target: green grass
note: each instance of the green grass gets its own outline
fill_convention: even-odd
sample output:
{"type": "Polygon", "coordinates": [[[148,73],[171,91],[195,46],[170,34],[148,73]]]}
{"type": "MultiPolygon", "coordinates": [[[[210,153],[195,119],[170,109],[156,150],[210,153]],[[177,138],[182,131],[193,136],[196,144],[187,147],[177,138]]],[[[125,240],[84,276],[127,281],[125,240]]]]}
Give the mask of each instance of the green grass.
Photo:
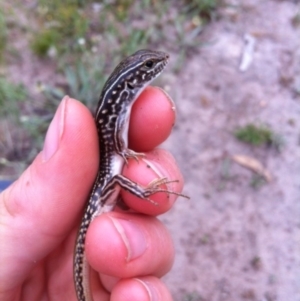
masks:
{"type": "Polygon", "coordinates": [[[295,27],[299,27],[300,25],[300,9],[291,20],[291,24],[295,27]]]}
{"type": "Polygon", "coordinates": [[[7,43],[7,29],[5,15],[4,10],[3,12],[1,5],[0,7],[0,64],[3,60],[3,58],[7,43]]]}
{"type": "Polygon", "coordinates": [[[2,167],[6,167],[9,169],[15,169],[16,173],[20,173],[26,166],[29,162],[24,163],[27,157],[27,152],[25,156],[24,155],[24,136],[20,130],[22,126],[22,116],[21,109],[27,97],[28,93],[26,89],[23,85],[13,83],[0,75],[0,150],[0,172],[2,167]],[[21,163],[12,162],[10,161],[16,161],[21,163]]]}
{"type": "Polygon", "coordinates": [[[218,191],[221,191],[225,189],[227,184],[231,179],[232,181],[231,168],[231,162],[229,158],[224,158],[226,159],[222,160],[220,168],[220,181],[217,188],[218,191]]]}
{"type": "Polygon", "coordinates": [[[269,144],[272,142],[272,138],[273,134],[271,130],[263,126],[257,126],[253,124],[249,124],[236,130],[234,134],[237,139],[241,141],[255,146],[259,146],[269,144]]]}
{"type": "Polygon", "coordinates": [[[273,147],[279,151],[281,151],[281,150],[284,145],[284,140],[282,136],[274,132],[269,128],[265,126],[257,126],[253,124],[248,124],[238,129],[234,132],[235,137],[239,140],[245,143],[255,146],[268,146],[273,147]]]}
{"type": "MultiPolygon", "coordinates": [[[[23,128],[25,136],[29,134],[32,139],[30,158],[24,154],[24,162],[28,162],[41,148],[46,130],[63,95],[67,94],[81,101],[94,111],[104,82],[112,70],[121,59],[141,48],[153,48],[168,51],[179,54],[172,57],[174,61],[174,70],[179,71],[189,55],[202,44],[199,37],[208,16],[212,16],[218,1],[193,1],[177,0],[170,5],[165,1],[145,0],[138,1],[130,0],[114,0],[112,6],[112,1],[72,0],[61,1],[57,0],[38,0],[35,9],[31,10],[19,3],[18,4],[28,22],[23,23],[15,19],[13,29],[7,26],[6,15],[0,11],[0,61],[9,41],[10,31],[15,35],[17,30],[22,39],[29,38],[29,46],[32,52],[38,59],[40,68],[44,63],[54,66],[58,81],[44,82],[39,84],[41,94],[30,96],[23,87],[9,83],[4,78],[0,78],[0,107],[1,113],[14,116],[21,122],[18,126],[23,128]],[[39,98],[39,102],[31,101],[26,102],[20,108],[20,102],[25,100],[26,94],[30,100],[39,98]]],[[[33,75],[32,82],[33,87],[28,87],[28,91],[36,91],[36,79],[33,75]]],[[[14,6],[7,4],[14,15],[14,6]]],[[[17,50],[8,45],[11,53],[17,50]]],[[[18,52],[13,58],[18,60],[18,52]]]]}
{"type": "Polygon", "coordinates": [[[253,189],[258,190],[263,186],[267,184],[267,182],[265,178],[261,175],[255,174],[254,173],[250,181],[250,185],[253,189]]]}
{"type": "Polygon", "coordinates": [[[51,48],[58,44],[60,38],[58,33],[56,30],[52,30],[46,29],[36,34],[31,44],[31,47],[35,54],[41,57],[45,57],[49,52],[51,48]]]}
{"type": "Polygon", "coordinates": [[[60,88],[49,85],[45,85],[41,88],[43,93],[47,99],[49,104],[53,104],[54,108],[56,107],[64,95],[69,95],[76,98],[82,102],[93,111],[100,95],[100,93],[106,79],[103,73],[104,73],[103,69],[105,65],[104,59],[99,57],[96,62],[96,58],[90,61],[81,61],[77,62],[74,66],[65,66],[63,72],[64,76],[66,80],[66,84],[64,88],[60,88]]]}
{"type": "Polygon", "coordinates": [[[81,46],[79,40],[86,36],[88,28],[88,17],[81,8],[82,6],[81,1],[72,1],[68,0],[63,2],[55,0],[50,1],[40,0],[39,3],[38,15],[39,21],[42,25],[42,30],[35,33],[32,39],[31,47],[35,54],[42,57],[49,53],[49,51],[52,47],[56,49],[59,55],[73,51],[81,51],[81,46]]]}
{"type": "Polygon", "coordinates": [[[20,102],[24,101],[27,95],[27,91],[26,91],[25,87],[20,84],[15,84],[9,81],[5,78],[0,76],[0,114],[2,117],[6,117],[10,116],[15,118],[13,119],[17,119],[19,115],[20,109],[20,102]]]}
{"type": "Polygon", "coordinates": [[[198,15],[205,21],[211,20],[217,7],[221,5],[221,1],[219,0],[186,0],[186,8],[188,11],[193,13],[194,15],[198,15]]]}
{"type": "Polygon", "coordinates": [[[187,292],[183,298],[183,301],[203,301],[206,299],[202,298],[202,297],[197,291],[193,291],[193,292],[188,293],[187,292]]]}
{"type": "MultiPolygon", "coordinates": [[[[132,53],[138,49],[149,47],[160,44],[172,48],[179,53],[175,66],[175,71],[179,71],[185,60],[189,50],[197,47],[201,44],[197,38],[203,26],[195,26],[187,32],[185,24],[190,21],[190,13],[175,15],[171,20],[166,17],[169,8],[166,4],[148,0],[137,2],[130,0],[116,1],[113,7],[109,1],[103,1],[98,13],[91,18],[91,7],[89,1],[83,1],[79,4],[75,1],[66,1],[63,6],[60,1],[55,0],[51,2],[40,0],[39,4],[41,13],[39,15],[40,21],[47,28],[36,33],[31,45],[34,52],[39,56],[44,57],[53,49],[57,52],[55,60],[61,73],[66,77],[66,86],[59,89],[52,86],[46,86],[43,93],[51,101],[62,94],[69,94],[80,99],[89,104],[90,109],[95,105],[101,86],[95,84],[95,81],[102,84],[112,69],[123,57],[132,53]],[[145,11],[150,18],[142,25],[132,25],[133,20],[144,18],[145,11]],[[172,29],[175,33],[169,36],[163,29],[164,25],[175,24],[172,29]],[[90,70],[91,66],[97,66],[98,70],[90,70]],[[61,28],[60,24],[64,24],[68,29],[61,28]],[[99,64],[99,55],[103,59],[99,64]],[[79,45],[79,40],[85,43],[79,45]],[[101,48],[101,53],[97,53],[101,48]],[[79,60],[83,64],[78,64],[79,60]]],[[[185,2],[177,2],[186,7],[185,2]]]]}
{"type": "Polygon", "coordinates": [[[170,17],[170,7],[166,3],[147,0],[137,2],[132,0],[114,1],[114,6],[108,1],[103,1],[96,10],[90,1],[73,1],[69,0],[63,2],[56,0],[51,1],[39,0],[38,18],[43,28],[33,35],[31,46],[34,52],[39,56],[45,56],[54,46],[59,56],[66,54],[66,58],[79,51],[90,51],[95,45],[94,38],[100,37],[103,46],[102,50],[108,55],[117,53],[122,56],[127,55],[139,48],[147,47],[151,44],[169,46],[177,52],[200,46],[196,38],[204,27],[200,19],[212,14],[217,6],[218,0],[176,1],[174,7],[179,11],[170,17]],[[147,14],[147,22],[133,22],[144,18],[147,14]],[[85,40],[83,48],[79,42],[85,40]],[[111,45],[107,51],[106,44],[111,45]]]}

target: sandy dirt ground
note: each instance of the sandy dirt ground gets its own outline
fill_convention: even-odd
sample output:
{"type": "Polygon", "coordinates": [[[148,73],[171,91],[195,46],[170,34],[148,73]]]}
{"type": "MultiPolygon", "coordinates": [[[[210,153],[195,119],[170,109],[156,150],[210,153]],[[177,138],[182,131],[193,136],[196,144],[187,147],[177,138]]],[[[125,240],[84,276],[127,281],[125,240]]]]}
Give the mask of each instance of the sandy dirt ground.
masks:
{"type": "Polygon", "coordinates": [[[191,196],[190,202],[180,198],[173,210],[161,217],[172,233],[177,253],[175,264],[171,272],[164,279],[171,289],[175,300],[214,301],[222,300],[293,301],[300,300],[300,113],[300,27],[295,17],[300,8],[299,1],[270,1],[247,0],[231,2],[239,5],[221,9],[221,18],[208,26],[204,34],[205,46],[196,55],[189,59],[179,75],[164,75],[177,106],[177,121],[172,137],[163,145],[174,153],[186,179],[185,192],[191,196]],[[267,125],[284,139],[284,146],[281,152],[265,147],[252,147],[236,140],[233,134],[235,128],[249,123],[267,125]],[[236,154],[249,156],[258,160],[271,173],[272,181],[257,190],[250,186],[253,173],[232,161],[231,157],[236,154]],[[245,37],[247,33],[254,42],[251,64],[242,73],[239,69],[246,47],[245,37]]]}
{"type": "MultiPolygon", "coordinates": [[[[220,18],[207,26],[203,34],[203,47],[186,59],[185,64],[178,75],[173,72],[177,57],[173,53],[170,65],[161,78],[177,106],[177,121],[171,137],[163,146],[173,153],[184,174],[186,183],[184,191],[192,200],[179,199],[172,211],[160,217],[171,231],[177,254],[173,269],[164,279],[176,301],[218,301],[222,300],[241,301],[245,300],[266,301],[300,301],[300,67],[300,1],[258,0],[231,1],[232,5],[220,9],[220,18]],[[239,142],[233,135],[234,129],[249,123],[267,125],[285,141],[281,151],[265,147],[255,147],[239,142]],[[252,187],[253,172],[237,164],[231,158],[235,155],[244,155],[258,160],[271,174],[272,180],[258,189],[252,187]],[[251,60],[244,71],[239,70],[243,55],[248,48],[251,60]],[[246,44],[245,34],[250,42],[246,44]]],[[[12,66],[11,75],[27,74],[23,84],[30,84],[32,76],[40,72],[40,63],[35,60],[25,60],[16,66],[12,66]]],[[[39,79],[50,81],[54,77],[52,67],[45,64],[39,79]]],[[[25,41],[21,39],[14,42],[17,49],[24,48],[25,41]]]]}

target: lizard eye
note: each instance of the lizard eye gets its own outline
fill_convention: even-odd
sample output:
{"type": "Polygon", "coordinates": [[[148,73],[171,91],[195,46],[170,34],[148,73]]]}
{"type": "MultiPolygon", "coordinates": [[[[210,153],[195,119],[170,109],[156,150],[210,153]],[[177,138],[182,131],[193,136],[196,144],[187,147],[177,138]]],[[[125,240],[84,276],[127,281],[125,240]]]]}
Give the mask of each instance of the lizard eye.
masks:
{"type": "Polygon", "coordinates": [[[148,68],[152,68],[154,64],[155,63],[151,60],[147,60],[149,61],[146,61],[144,65],[148,68]]]}

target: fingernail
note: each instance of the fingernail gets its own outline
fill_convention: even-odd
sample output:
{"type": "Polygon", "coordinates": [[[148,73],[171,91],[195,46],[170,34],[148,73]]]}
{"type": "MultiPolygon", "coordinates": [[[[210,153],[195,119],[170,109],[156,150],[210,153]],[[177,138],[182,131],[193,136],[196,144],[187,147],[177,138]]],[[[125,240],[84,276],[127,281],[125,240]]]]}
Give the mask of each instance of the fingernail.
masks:
{"type": "Polygon", "coordinates": [[[135,280],[139,282],[144,287],[147,292],[150,301],[158,301],[160,299],[157,291],[153,285],[146,281],[144,281],[138,278],[135,278],[135,280]]]}
{"type": "Polygon", "coordinates": [[[128,262],[139,257],[140,256],[146,251],[147,247],[147,241],[144,232],[132,221],[121,219],[113,218],[111,217],[113,224],[120,235],[121,238],[127,250],[127,254],[126,261],[128,262]]]}
{"type": "MultiPolygon", "coordinates": [[[[172,179],[173,173],[172,175],[172,171],[168,170],[168,168],[162,168],[161,164],[158,163],[154,160],[149,160],[146,158],[142,158],[141,160],[146,163],[147,167],[151,169],[155,174],[157,177],[158,178],[163,178],[172,179]]],[[[172,182],[170,182],[169,185],[170,185],[172,189],[175,188],[175,184],[173,188],[172,182]]],[[[168,160],[168,158],[164,158],[164,160],[168,160]]]]}
{"type": "MultiPolygon", "coordinates": [[[[157,179],[161,179],[165,178],[169,180],[170,178],[171,180],[173,176],[172,171],[167,170],[169,169],[163,169],[162,166],[153,160],[148,160],[147,158],[143,158],[141,159],[147,166],[147,167],[151,169],[155,174],[157,178],[157,179]]],[[[173,182],[171,181],[167,184],[163,184],[166,185],[166,189],[169,191],[176,191],[176,188],[175,181],[173,182]]],[[[171,203],[175,201],[177,197],[175,194],[168,194],[168,199],[171,203]]],[[[167,160],[169,158],[164,158],[164,160],[167,160]]]]}
{"type": "Polygon", "coordinates": [[[43,159],[45,162],[49,160],[56,152],[58,150],[60,141],[62,137],[64,131],[64,127],[66,111],[67,104],[69,97],[65,96],[61,102],[58,108],[52,121],[51,122],[47,132],[46,136],[42,153],[43,153],[43,159]]]}
{"type": "Polygon", "coordinates": [[[157,178],[165,178],[163,177],[169,178],[170,176],[168,173],[167,175],[165,170],[162,170],[161,166],[152,160],[148,160],[147,158],[141,158],[142,161],[146,163],[147,167],[152,169],[155,174],[156,174],[157,178]]]}

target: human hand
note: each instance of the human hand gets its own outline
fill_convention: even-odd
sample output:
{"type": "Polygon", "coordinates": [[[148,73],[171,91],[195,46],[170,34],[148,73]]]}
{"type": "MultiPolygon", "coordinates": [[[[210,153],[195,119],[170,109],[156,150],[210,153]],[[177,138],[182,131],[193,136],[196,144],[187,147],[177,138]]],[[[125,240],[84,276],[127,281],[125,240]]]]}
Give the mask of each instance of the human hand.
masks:
{"type": "MultiPolygon", "coordinates": [[[[18,180],[0,195],[0,239],[1,243],[0,262],[0,301],[18,300],[76,300],[73,278],[73,251],[77,232],[84,206],[97,172],[99,157],[97,133],[91,113],[81,103],[66,96],[59,107],[47,133],[43,150],[18,180]]],[[[172,300],[170,293],[159,278],[170,270],[174,256],[173,245],[168,231],[155,216],[169,210],[177,196],[158,193],[150,197],[159,205],[157,207],[122,190],[122,199],[132,210],[128,212],[117,210],[97,217],[90,226],[86,240],[86,252],[88,261],[92,268],[91,284],[94,300],[123,300],[161,300],[168,301],[172,300]]],[[[173,105],[160,89],[148,87],[140,96],[133,108],[129,133],[130,149],[148,154],[146,160],[140,159],[139,163],[130,159],[122,174],[145,186],[154,179],[160,177],[179,180],[179,182],[168,184],[170,190],[180,192],[183,185],[182,177],[171,155],[160,149],[152,150],[169,136],[175,117],[173,105]]]]}

